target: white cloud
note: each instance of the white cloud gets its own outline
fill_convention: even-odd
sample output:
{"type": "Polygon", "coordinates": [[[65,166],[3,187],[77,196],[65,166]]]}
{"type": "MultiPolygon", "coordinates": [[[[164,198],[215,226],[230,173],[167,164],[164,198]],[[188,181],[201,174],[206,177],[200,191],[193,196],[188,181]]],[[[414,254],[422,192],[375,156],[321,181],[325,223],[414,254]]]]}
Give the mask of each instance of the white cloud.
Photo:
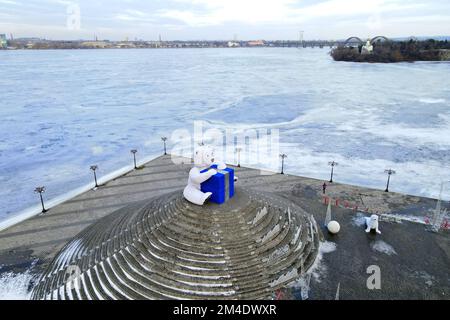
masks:
{"type": "Polygon", "coordinates": [[[190,1],[184,0],[177,0],[177,2],[189,3],[197,5],[204,5],[205,11],[193,10],[164,10],[160,12],[160,16],[179,20],[191,26],[201,26],[222,24],[226,22],[242,22],[251,24],[260,23],[268,23],[282,21],[285,17],[289,15],[290,7],[298,1],[292,0],[245,0],[194,0],[190,1]]]}
{"type": "Polygon", "coordinates": [[[15,1],[9,0],[0,0],[0,4],[13,5],[19,5],[19,3],[15,1]]]}
{"type": "Polygon", "coordinates": [[[425,5],[420,3],[407,4],[398,0],[330,0],[302,7],[298,7],[302,2],[294,0],[176,0],[177,2],[194,4],[203,6],[203,10],[163,10],[159,12],[159,16],[178,20],[190,26],[194,26],[198,27],[212,25],[218,25],[228,22],[238,22],[246,24],[268,23],[289,24],[297,24],[313,19],[340,16],[340,17],[356,15],[362,15],[368,17],[381,12],[390,12],[422,7],[425,5]]]}

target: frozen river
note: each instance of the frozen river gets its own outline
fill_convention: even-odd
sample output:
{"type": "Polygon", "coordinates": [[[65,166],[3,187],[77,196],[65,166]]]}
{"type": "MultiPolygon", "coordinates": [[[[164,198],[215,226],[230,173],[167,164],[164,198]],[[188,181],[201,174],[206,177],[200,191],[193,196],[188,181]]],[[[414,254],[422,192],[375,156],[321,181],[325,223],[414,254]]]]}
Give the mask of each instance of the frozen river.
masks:
{"type": "MultiPolygon", "coordinates": [[[[89,165],[99,164],[99,175],[106,174],[131,163],[130,149],[139,148],[139,157],[161,154],[161,135],[171,136],[174,129],[193,130],[194,120],[206,120],[209,127],[268,128],[280,130],[281,150],[289,155],[285,169],[289,173],[324,179],[329,175],[328,161],[334,160],[340,163],[335,175],[336,181],[383,189],[386,179],[384,170],[391,167],[398,172],[392,179],[391,191],[437,197],[441,179],[450,181],[450,63],[374,64],[336,63],[330,58],[326,49],[255,48],[249,49],[115,50],[37,51],[0,51],[0,220],[36,204],[39,198],[33,192],[36,186],[43,185],[47,187],[46,199],[58,196],[92,181],[89,165]]],[[[450,182],[443,193],[450,199],[450,182]]]]}

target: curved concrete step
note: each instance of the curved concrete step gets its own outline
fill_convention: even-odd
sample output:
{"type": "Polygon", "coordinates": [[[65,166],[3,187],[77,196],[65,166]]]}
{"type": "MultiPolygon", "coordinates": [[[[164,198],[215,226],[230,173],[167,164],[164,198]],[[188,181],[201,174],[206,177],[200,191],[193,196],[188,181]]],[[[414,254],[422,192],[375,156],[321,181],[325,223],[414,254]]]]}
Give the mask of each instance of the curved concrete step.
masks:
{"type": "Polygon", "coordinates": [[[87,228],[65,246],[54,260],[33,291],[32,298],[37,299],[91,300],[156,299],[266,299],[277,289],[296,279],[311,266],[316,257],[319,243],[318,228],[311,216],[295,205],[277,197],[247,190],[237,190],[236,197],[223,206],[210,204],[200,207],[189,203],[177,192],[121,209],[87,228]],[[70,282],[68,272],[77,271],[74,281],[70,282]]]}

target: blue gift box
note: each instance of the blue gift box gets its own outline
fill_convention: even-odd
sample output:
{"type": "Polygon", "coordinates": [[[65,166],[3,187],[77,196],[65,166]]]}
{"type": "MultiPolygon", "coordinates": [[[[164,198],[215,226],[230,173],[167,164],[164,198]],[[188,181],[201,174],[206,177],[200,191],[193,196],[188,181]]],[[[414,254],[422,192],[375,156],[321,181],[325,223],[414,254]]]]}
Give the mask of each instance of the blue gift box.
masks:
{"type": "Polygon", "coordinates": [[[205,193],[207,192],[211,192],[213,194],[209,201],[219,204],[223,204],[234,196],[234,170],[230,168],[227,168],[223,170],[218,170],[216,165],[210,167],[212,168],[201,171],[202,174],[210,169],[217,169],[218,173],[205,182],[201,184],[201,191],[205,193]]]}

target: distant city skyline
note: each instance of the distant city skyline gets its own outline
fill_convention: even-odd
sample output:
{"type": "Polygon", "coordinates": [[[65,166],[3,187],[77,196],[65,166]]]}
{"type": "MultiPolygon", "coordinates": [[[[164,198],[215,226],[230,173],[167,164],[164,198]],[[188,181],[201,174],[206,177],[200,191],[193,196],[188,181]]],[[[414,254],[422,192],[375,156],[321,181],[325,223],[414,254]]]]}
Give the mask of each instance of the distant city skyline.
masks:
{"type": "Polygon", "coordinates": [[[58,40],[96,39],[122,40],[129,39],[158,40],[160,35],[163,40],[238,40],[261,39],[269,40],[284,39],[299,40],[300,31],[304,31],[304,39],[340,39],[355,35],[364,38],[380,35],[391,37],[426,36],[448,35],[450,28],[450,2],[441,0],[370,0],[366,1],[354,0],[227,0],[160,0],[156,1],[126,0],[69,1],[65,0],[0,0],[0,34],[12,34],[16,37],[37,37],[58,40]]]}

